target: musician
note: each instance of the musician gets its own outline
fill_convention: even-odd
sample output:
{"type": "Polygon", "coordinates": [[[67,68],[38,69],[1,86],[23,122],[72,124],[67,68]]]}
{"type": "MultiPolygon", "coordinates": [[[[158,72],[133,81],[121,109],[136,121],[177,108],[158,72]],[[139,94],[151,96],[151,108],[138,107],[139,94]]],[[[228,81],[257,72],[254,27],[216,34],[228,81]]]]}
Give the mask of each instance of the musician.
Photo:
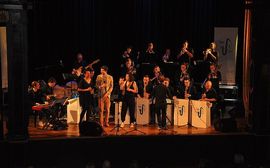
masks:
{"type": "Polygon", "coordinates": [[[121,71],[122,75],[120,76],[125,76],[125,74],[130,73],[135,77],[136,77],[136,67],[134,65],[133,60],[132,62],[131,58],[127,58],[125,62],[125,66],[123,67],[121,71]]]}
{"type": "Polygon", "coordinates": [[[134,54],[132,50],[132,46],[128,46],[124,52],[123,53],[121,59],[121,67],[124,67],[124,63],[125,64],[127,59],[130,58],[131,59],[133,64],[135,63],[136,59],[134,54]]]}
{"type": "Polygon", "coordinates": [[[162,74],[160,67],[157,65],[155,65],[153,71],[153,75],[150,81],[151,81],[152,86],[154,87],[160,83],[159,78],[160,74],[161,76],[162,74]]]}
{"type": "Polygon", "coordinates": [[[180,65],[184,63],[185,63],[185,64],[190,66],[191,64],[191,60],[193,57],[193,53],[194,53],[193,49],[191,49],[190,50],[188,41],[185,41],[182,45],[181,49],[178,55],[177,56],[176,60],[180,65]]]}
{"type": "MultiPolygon", "coordinates": [[[[29,90],[28,91],[28,97],[30,101],[31,106],[36,106],[41,105],[46,103],[47,104],[46,100],[45,102],[45,97],[43,93],[42,92],[39,82],[35,81],[34,80],[31,84],[31,86],[29,90]]],[[[44,123],[43,119],[45,114],[45,112],[41,111],[39,114],[39,120],[38,125],[41,127],[43,127],[44,123]]]]}
{"type": "Polygon", "coordinates": [[[90,117],[90,113],[93,112],[93,104],[92,104],[94,97],[93,98],[94,90],[94,86],[91,80],[91,75],[90,69],[86,69],[84,72],[84,76],[79,83],[78,87],[79,97],[80,107],[81,105],[82,109],[80,116],[79,124],[81,124],[84,116],[86,112],[86,121],[88,121],[90,117]]]}
{"type": "Polygon", "coordinates": [[[204,57],[204,61],[209,64],[214,63],[217,65],[218,65],[218,61],[219,55],[218,51],[216,49],[216,44],[217,43],[213,42],[211,44],[210,42],[209,48],[204,51],[203,52],[204,57]]]}
{"type": "Polygon", "coordinates": [[[187,70],[187,64],[183,63],[182,65],[181,63],[180,70],[181,71],[177,71],[175,75],[175,85],[177,91],[178,89],[178,93],[184,86],[184,79],[187,78],[191,79],[189,74],[187,70]]]}
{"type": "Polygon", "coordinates": [[[170,79],[166,77],[165,76],[163,83],[168,89],[170,93],[170,94],[174,99],[175,97],[175,93],[174,89],[170,84],[170,79]]]}
{"type": "Polygon", "coordinates": [[[149,44],[148,42],[148,46],[144,54],[143,58],[141,58],[140,63],[145,63],[156,64],[157,62],[157,56],[155,51],[154,50],[154,45],[151,41],[149,44]]]}
{"type": "Polygon", "coordinates": [[[183,99],[190,99],[194,100],[197,99],[197,92],[196,87],[194,87],[191,83],[190,79],[189,78],[185,78],[184,81],[184,87],[181,88],[179,93],[177,95],[178,98],[183,99]]]}
{"type": "Polygon", "coordinates": [[[219,117],[217,106],[218,104],[217,105],[218,101],[218,97],[217,94],[215,90],[212,86],[212,82],[209,80],[207,81],[206,81],[204,86],[203,93],[200,100],[205,101],[210,101],[208,102],[212,103],[211,112],[211,120],[217,119],[217,117],[219,117]]]}
{"type": "Polygon", "coordinates": [[[222,78],[220,71],[217,70],[217,65],[215,63],[211,63],[213,64],[210,64],[210,73],[209,73],[207,78],[212,82],[213,87],[219,96],[220,91],[219,93],[219,83],[221,82],[222,78]]]}
{"type": "Polygon", "coordinates": [[[150,97],[150,95],[152,91],[152,87],[149,76],[148,75],[144,75],[143,80],[143,81],[139,83],[138,90],[138,95],[136,95],[140,98],[144,98],[149,99],[150,97]]]}
{"type": "Polygon", "coordinates": [[[163,63],[167,63],[167,62],[171,61],[171,51],[168,47],[165,51],[164,56],[163,54],[162,59],[163,63]]]}
{"type": "Polygon", "coordinates": [[[152,95],[155,101],[154,100],[154,105],[158,120],[158,129],[167,129],[166,126],[166,114],[167,104],[166,99],[169,98],[171,99],[172,97],[169,90],[164,84],[163,82],[165,77],[162,75],[160,75],[159,78],[160,83],[153,89],[153,91],[152,95]]]}
{"type": "Polygon", "coordinates": [[[101,74],[97,76],[96,82],[96,86],[98,90],[98,102],[100,113],[99,114],[100,119],[100,123],[103,128],[104,124],[104,120],[103,116],[104,112],[104,106],[106,109],[105,122],[105,126],[108,127],[109,125],[110,106],[111,105],[110,98],[111,93],[113,89],[113,77],[107,73],[108,71],[108,67],[106,66],[102,66],[100,70],[101,74]]]}
{"type": "Polygon", "coordinates": [[[54,88],[56,85],[56,79],[54,77],[50,77],[48,80],[47,85],[46,83],[46,87],[45,85],[43,89],[42,87],[42,91],[45,96],[46,96],[46,100],[49,101],[53,100],[53,98],[54,100],[56,95],[54,95],[54,88]]]}
{"type": "Polygon", "coordinates": [[[138,92],[138,88],[136,82],[134,81],[134,77],[131,73],[127,73],[125,77],[125,82],[121,84],[120,89],[120,90],[124,91],[122,92],[123,94],[122,104],[121,119],[122,123],[121,123],[120,127],[124,127],[124,123],[127,111],[128,110],[129,110],[130,116],[130,128],[133,128],[136,121],[135,116],[135,98],[138,92]]]}
{"type": "Polygon", "coordinates": [[[83,73],[81,72],[84,72],[84,68],[86,65],[86,63],[83,57],[82,53],[78,53],[76,58],[77,58],[75,63],[73,65],[72,73],[74,76],[76,80],[77,78],[79,83],[80,79],[78,78],[82,77],[83,73]]]}

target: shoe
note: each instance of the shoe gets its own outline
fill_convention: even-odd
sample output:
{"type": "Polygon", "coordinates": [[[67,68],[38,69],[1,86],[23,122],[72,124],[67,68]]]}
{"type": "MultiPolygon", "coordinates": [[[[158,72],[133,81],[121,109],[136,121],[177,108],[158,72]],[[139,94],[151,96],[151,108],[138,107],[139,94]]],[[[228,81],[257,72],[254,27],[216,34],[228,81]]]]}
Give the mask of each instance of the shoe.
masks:
{"type": "Polygon", "coordinates": [[[134,123],[131,123],[130,126],[130,128],[133,128],[134,127],[134,123]]]}
{"type": "Polygon", "coordinates": [[[105,126],[108,127],[109,127],[109,123],[106,123],[105,126]]]}
{"type": "Polygon", "coordinates": [[[158,128],[158,130],[161,130],[162,129],[159,125],[158,128]]]}
{"type": "Polygon", "coordinates": [[[122,122],[120,126],[122,129],[124,127],[124,123],[122,122]]]}

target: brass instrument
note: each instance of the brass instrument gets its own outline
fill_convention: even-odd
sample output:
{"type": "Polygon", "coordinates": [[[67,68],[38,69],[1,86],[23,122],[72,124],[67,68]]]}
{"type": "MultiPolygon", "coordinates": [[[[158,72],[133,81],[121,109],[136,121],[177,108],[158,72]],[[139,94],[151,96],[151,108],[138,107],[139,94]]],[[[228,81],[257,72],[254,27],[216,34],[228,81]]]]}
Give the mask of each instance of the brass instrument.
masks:
{"type": "Polygon", "coordinates": [[[205,60],[208,54],[213,58],[216,60],[218,58],[212,53],[212,49],[211,48],[207,48],[204,52],[203,50],[203,54],[205,55],[205,60]]]}

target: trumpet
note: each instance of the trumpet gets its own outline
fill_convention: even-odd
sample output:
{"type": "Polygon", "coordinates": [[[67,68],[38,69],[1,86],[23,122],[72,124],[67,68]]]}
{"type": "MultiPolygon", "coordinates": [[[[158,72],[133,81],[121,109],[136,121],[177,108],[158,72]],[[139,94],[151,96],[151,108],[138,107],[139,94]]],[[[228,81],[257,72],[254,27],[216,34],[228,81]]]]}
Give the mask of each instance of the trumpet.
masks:
{"type": "Polygon", "coordinates": [[[215,55],[212,53],[212,49],[211,48],[207,48],[204,52],[203,50],[203,54],[205,55],[205,60],[208,54],[216,60],[217,59],[215,55]]]}

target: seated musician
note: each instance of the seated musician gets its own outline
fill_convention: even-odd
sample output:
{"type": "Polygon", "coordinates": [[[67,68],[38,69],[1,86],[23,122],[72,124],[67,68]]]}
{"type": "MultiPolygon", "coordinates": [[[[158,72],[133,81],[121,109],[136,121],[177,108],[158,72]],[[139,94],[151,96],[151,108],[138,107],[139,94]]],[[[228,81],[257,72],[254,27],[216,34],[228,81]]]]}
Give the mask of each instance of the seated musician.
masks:
{"type": "MultiPolygon", "coordinates": [[[[36,81],[34,81],[31,83],[31,87],[28,91],[28,96],[31,103],[31,106],[36,106],[43,105],[48,102],[45,102],[45,97],[42,92],[40,86],[40,84],[36,81]]],[[[39,114],[39,121],[38,125],[42,127],[44,124],[44,115],[45,115],[43,111],[42,110],[39,114]]]]}
{"type": "Polygon", "coordinates": [[[170,79],[166,77],[165,76],[163,83],[168,89],[170,93],[170,94],[173,98],[177,98],[176,97],[174,89],[170,84],[170,79]]]}
{"type": "Polygon", "coordinates": [[[42,91],[45,96],[46,100],[46,101],[50,101],[54,99],[55,97],[54,92],[54,88],[56,85],[56,79],[52,77],[51,76],[48,80],[47,85],[42,88],[42,91]]]}
{"type": "Polygon", "coordinates": [[[220,83],[222,79],[220,71],[217,70],[217,65],[215,63],[211,63],[213,64],[210,64],[210,73],[208,75],[208,81],[209,79],[212,83],[213,87],[219,96],[219,83],[220,83]]]}
{"type": "Polygon", "coordinates": [[[153,75],[150,81],[153,87],[154,87],[160,83],[159,78],[159,76],[163,74],[159,66],[157,65],[155,65],[153,71],[153,75]]]}
{"type": "Polygon", "coordinates": [[[149,77],[148,75],[144,75],[143,80],[142,82],[139,82],[138,89],[138,95],[136,95],[140,98],[144,98],[149,99],[150,97],[151,91],[152,93],[152,88],[149,77]]]}
{"type": "Polygon", "coordinates": [[[190,74],[188,72],[187,68],[187,64],[183,63],[182,65],[181,63],[180,70],[181,71],[177,71],[175,74],[175,87],[178,92],[180,92],[180,90],[184,88],[184,80],[185,78],[189,78],[190,80],[190,74]]]}
{"type": "Polygon", "coordinates": [[[193,86],[189,78],[184,78],[184,87],[182,87],[179,91],[178,93],[177,91],[177,97],[181,99],[189,99],[196,100],[197,98],[197,92],[196,87],[193,86]]]}
{"type": "Polygon", "coordinates": [[[216,119],[218,119],[219,115],[218,110],[218,101],[217,97],[218,98],[217,94],[215,90],[212,86],[212,82],[209,80],[207,81],[206,82],[204,86],[203,93],[201,96],[201,99],[199,99],[203,101],[207,101],[211,103],[212,103],[211,112],[211,119],[212,121],[216,119]]]}
{"type": "Polygon", "coordinates": [[[125,61],[125,64],[123,68],[122,66],[121,72],[121,76],[125,76],[127,73],[131,73],[136,79],[136,72],[137,74],[136,70],[136,66],[135,68],[134,63],[131,58],[127,58],[125,61]]]}

